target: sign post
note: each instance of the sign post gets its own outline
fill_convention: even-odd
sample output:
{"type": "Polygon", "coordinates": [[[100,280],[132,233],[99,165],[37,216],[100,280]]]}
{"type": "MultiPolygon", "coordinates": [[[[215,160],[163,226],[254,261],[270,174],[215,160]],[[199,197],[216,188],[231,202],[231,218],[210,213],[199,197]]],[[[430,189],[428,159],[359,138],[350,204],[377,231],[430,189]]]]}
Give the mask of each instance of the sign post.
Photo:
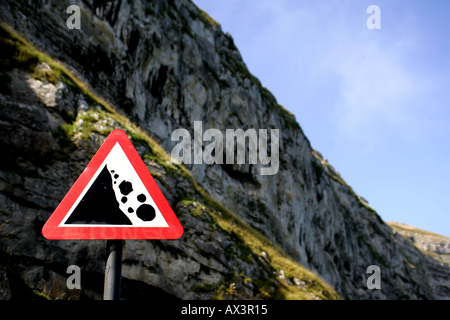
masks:
{"type": "Polygon", "coordinates": [[[120,300],[121,278],[122,260],[123,240],[107,240],[106,249],[107,257],[105,269],[104,291],[103,300],[120,300]]]}
{"type": "Polygon", "coordinates": [[[105,271],[104,300],[115,300],[120,298],[120,289],[122,262],[123,239],[179,239],[183,233],[183,227],[167,201],[125,132],[121,130],[114,130],[109,135],[43,227],[42,232],[44,237],[51,240],[80,239],[107,239],[107,258],[105,271]]]}

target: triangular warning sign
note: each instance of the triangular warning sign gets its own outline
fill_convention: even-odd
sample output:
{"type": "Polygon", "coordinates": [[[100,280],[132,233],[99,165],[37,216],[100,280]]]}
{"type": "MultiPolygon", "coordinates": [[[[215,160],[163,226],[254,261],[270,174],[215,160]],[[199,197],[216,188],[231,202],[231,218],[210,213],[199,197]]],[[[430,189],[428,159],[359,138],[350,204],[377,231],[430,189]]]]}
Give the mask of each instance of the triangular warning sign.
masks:
{"type": "Polygon", "coordinates": [[[123,130],[114,130],[109,135],[85,169],[43,227],[42,233],[46,239],[178,239],[183,233],[183,229],[178,219],[134,147],[123,130]]]}

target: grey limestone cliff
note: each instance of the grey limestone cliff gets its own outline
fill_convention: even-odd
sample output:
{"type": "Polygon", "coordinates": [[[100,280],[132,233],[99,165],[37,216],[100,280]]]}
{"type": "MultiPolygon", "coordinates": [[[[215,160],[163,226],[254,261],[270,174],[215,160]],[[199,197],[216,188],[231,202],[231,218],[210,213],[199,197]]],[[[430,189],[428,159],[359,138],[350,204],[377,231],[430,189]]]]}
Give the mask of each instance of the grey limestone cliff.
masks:
{"type": "Polygon", "coordinates": [[[440,299],[448,299],[450,292],[450,281],[449,277],[450,263],[450,239],[447,237],[410,226],[403,223],[395,222],[388,222],[388,225],[392,227],[394,231],[399,234],[412,243],[425,254],[425,261],[428,269],[431,274],[431,283],[435,294],[435,298],[440,299]]]}
{"type": "MultiPolygon", "coordinates": [[[[202,121],[203,129],[216,128],[224,132],[229,128],[280,129],[280,168],[276,175],[259,175],[260,165],[195,164],[186,166],[193,178],[215,201],[235,214],[246,224],[278,246],[296,262],[316,273],[345,299],[420,299],[449,298],[448,291],[438,289],[433,280],[435,276],[424,254],[409,241],[392,230],[379,216],[344,180],[310,143],[296,120],[248,70],[230,36],[222,32],[220,25],[189,1],[74,1],[81,9],[81,30],[66,28],[66,1],[26,1],[2,1],[0,7],[2,20],[42,51],[66,65],[72,72],[170,153],[175,143],[170,135],[177,128],[187,128],[193,136],[194,121],[202,121]],[[372,264],[381,268],[381,290],[368,290],[366,269],[372,264]]],[[[22,264],[29,259],[40,265],[26,275],[27,279],[39,279],[50,264],[57,265],[55,255],[60,254],[68,260],[56,267],[59,271],[65,263],[87,263],[79,253],[89,248],[102,256],[99,246],[68,241],[47,242],[39,235],[40,225],[48,216],[95,151],[101,141],[98,130],[89,139],[81,139],[82,132],[65,140],[56,134],[64,124],[83,127],[83,123],[104,121],[104,129],[119,125],[109,118],[93,120],[89,112],[96,104],[87,102],[80,92],[62,83],[49,84],[14,70],[8,72],[10,90],[1,95],[2,143],[21,159],[0,171],[1,221],[4,225],[3,249],[22,264]],[[51,155],[56,149],[65,151],[69,156],[44,169],[40,164],[46,161],[45,156],[33,158],[27,150],[39,150],[40,154],[51,155]],[[16,221],[16,214],[27,224],[15,225],[7,221],[16,221]]],[[[241,283],[241,297],[253,298],[276,291],[276,285],[250,284],[242,278],[224,281],[227,275],[244,270],[248,278],[270,279],[277,270],[267,269],[265,255],[241,259],[230,253],[233,234],[222,232],[209,222],[210,216],[202,213],[192,217],[188,213],[194,202],[181,202],[187,192],[194,199],[192,185],[175,172],[167,178],[167,169],[153,163],[153,172],[160,170],[163,188],[173,206],[177,206],[186,232],[184,242],[157,242],[150,244],[135,242],[128,243],[124,274],[147,290],[149,285],[156,290],[182,298],[211,297],[212,285],[234,293],[232,283],[241,283]],[[145,265],[140,261],[149,255],[156,256],[159,262],[145,265]]],[[[89,267],[93,275],[102,268],[98,265],[89,267]]]]}

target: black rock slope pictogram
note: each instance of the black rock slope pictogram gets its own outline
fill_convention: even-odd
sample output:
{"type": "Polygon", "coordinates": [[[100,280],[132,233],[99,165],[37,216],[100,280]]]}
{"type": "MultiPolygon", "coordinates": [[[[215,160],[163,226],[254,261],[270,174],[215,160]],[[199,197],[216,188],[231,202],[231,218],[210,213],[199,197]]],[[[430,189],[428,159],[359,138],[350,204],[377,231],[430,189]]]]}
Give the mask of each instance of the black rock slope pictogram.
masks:
{"type": "Polygon", "coordinates": [[[86,193],[83,198],[64,224],[91,224],[130,225],[132,224],[128,217],[119,209],[119,204],[116,199],[112,184],[112,179],[109,171],[106,165],[105,166],[94,182],[86,193]]]}

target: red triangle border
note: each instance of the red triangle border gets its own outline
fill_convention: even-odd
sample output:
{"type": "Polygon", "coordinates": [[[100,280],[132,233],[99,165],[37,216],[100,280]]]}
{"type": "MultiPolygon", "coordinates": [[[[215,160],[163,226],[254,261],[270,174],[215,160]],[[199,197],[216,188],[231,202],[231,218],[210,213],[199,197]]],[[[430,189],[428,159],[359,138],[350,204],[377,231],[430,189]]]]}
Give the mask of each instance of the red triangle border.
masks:
{"type": "Polygon", "coordinates": [[[181,224],[147,168],[126,134],[123,130],[118,129],[111,132],[87,166],[42,228],[42,233],[44,237],[51,240],[74,239],[143,239],[177,239],[181,237],[184,231],[181,224]],[[67,226],[59,227],[59,225],[102,164],[116,143],[119,143],[122,149],[163,216],[169,227],[98,226],[92,227],[67,226]]]}

